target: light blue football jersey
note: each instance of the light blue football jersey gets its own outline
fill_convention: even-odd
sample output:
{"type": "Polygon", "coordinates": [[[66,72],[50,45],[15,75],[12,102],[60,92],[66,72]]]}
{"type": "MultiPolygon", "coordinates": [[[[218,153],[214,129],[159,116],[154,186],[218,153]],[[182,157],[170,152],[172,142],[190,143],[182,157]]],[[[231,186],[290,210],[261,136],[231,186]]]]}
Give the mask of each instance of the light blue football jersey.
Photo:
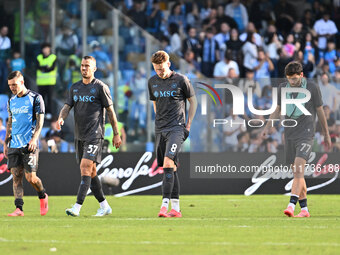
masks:
{"type": "Polygon", "coordinates": [[[42,96],[36,92],[28,90],[26,94],[22,97],[14,96],[8,101],[7,108],[9,116],[12,118],[12,126],[11,139],[9,147],[12,148],[21,148],[26,146],[32,138],[34,132],[36,127],[36,114],[45,114],[45,109],[44,102],[42,96]]]}

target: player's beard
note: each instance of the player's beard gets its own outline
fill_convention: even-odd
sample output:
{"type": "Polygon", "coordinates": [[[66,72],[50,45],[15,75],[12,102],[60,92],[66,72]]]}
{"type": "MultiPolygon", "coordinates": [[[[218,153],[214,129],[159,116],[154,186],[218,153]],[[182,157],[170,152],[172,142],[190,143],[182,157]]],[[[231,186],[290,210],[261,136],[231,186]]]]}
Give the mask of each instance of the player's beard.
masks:
{"type": "Polygon", "coordinates": [[[82,77],[85,79],[89,79],[91,77],[88,75],[86,75],[82,73],[82,77]]]}

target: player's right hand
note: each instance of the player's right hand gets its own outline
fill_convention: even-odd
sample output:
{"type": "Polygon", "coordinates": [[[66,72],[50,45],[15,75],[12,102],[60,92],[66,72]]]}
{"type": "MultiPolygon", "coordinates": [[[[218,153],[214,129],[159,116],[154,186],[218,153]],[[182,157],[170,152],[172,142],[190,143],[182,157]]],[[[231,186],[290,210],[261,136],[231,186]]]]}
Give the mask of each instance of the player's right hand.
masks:
{"type": "Polygon", "coordinates": [[[61,130],[61,126],[64,125],[64,120],[61,118],[60,117],[57,121],[56,126],[57,130],[61,130]]]}

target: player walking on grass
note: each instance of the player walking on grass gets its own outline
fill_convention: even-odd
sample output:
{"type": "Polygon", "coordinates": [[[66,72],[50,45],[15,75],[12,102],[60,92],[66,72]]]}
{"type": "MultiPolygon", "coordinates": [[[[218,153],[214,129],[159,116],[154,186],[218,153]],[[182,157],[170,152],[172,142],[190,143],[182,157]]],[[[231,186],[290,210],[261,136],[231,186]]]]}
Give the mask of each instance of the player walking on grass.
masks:
{"type": "Polygon", "coordinates": [[[7,216],[24,216],[23,207],[23,196],[24,192],[23,187],[23,178],[25,174],[26,179],[33,187],[37,191],[40,202],[40,214],[45,215],[48,211],[48,196],[39,177],[37,177],[39,149],[38,148],[38,139],[43,126],[45,109],[43,98],[37,93],[26,88],[24,83],[24,79],[22,75],[19,71],[13,71],[8,76],[8,84],[11,91],[14,96],[8,101],[7,107],[9,116],[7,126],[4,147],[4,153],[6,158],[8,158],[8,169],[10,169],[13,177],[13,191],[15,199],[16,210],[7,216]]]}
{"type": "Polygon", "coordinates": [[[161,208],[158,217],[182,217],[179,202],[179,194],[180,188],[179,183],[179,179],[177,171],[178,161],[178,154],[184,141],[188,137],[192,121],[196,111],[197,103],[194,90],[187,77],[171,70],[170,67],[169,55],[163,51],[158,51],[152,55],[151,61],[156,74],[148,80],[149,97],[153,102],[154,110],[156,114],[155,121],[155,142],[158,166],[162,166],[164,171],[162,189],[163,198],[161,208]],[[185,112],[186,98],[190,103],[188,120],[186,121],[185,112]],[[168,207],[170,199],[172,210],[168,213],[168,207]]]}
{"type": "Polygon", "coordinates": [[[83,203],[89,189],[89,187],[100,204],[100,207],[95,216],[104,216],[112,213],[112,210],[104,196],[100,180],[97,175],[96,164],[101,162],[101,155],[104,136],[105,112],[106,109],[114,134],[113,143],[116,148],[119,148],[121,144],[115,111],[114,111],[110,92],[108,86],[101,81],[95,78],[94,74],[96,70],[96,61],[94,57],[86,56],[82,58],[81,69],[82,80],[73,84],[70,89],[68,98],[60,113],[57,123],[57,128],[60,129],[69,113],[72,107],[74,107],[75,130],[75,138],[76,156],[78,164],[80,163],[81,181],[78,192],[76,204],[71,208],[66,210],[66,215],[78,216],[83,203]]]}
{"type": "MultiPolygon", "coordinates": [[[[280,85],[279,90],[278,102],[279,104],[275,112],[271,114],[270,119],[279,119],[281,108],[281,88],[293,88],[295,87],[307,89],[311,95],[310,100],[303,105],[312,115],[304,115],[301,110],[292,104],[287,104],[285,119],[295,119],[298,125],[294,127],[286,127],[284,132],[285,136],[285,158],[286,164],[290,164],[294,177],[292,185],[290,201],[283,213],[290,217],[294,217],[295,206],[299,200],[301,211],[296,217],[310,217],[307,205],[307,189],[304,177],[304,168],[311,152],[315,133],[315,120],[316,114],[321,125],[325,144],[330,147],[331,142],[326,119],[323,109],[323,104],[319,86],[303,77],[303,72],[302,65],[298,62],[292,61],[285,68],[285,74],[288,82],[280,85]]],[[[302,93],[287,93],[287,99],[301,99],[306,96],[302,93]]],[[[271,125],[269,121],[261,135],[266,136],[271,125]]]]}

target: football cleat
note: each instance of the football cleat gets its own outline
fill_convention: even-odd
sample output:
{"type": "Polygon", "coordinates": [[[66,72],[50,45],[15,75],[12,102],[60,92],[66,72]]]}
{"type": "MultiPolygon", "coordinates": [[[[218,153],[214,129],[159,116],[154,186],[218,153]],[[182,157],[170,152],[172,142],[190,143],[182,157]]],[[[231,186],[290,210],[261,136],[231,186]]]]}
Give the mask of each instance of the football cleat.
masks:
{"type": "Polygon", "coordinates": [[[168,217],[167,213],[167,209],[164,205],[163,207],[161,207],[159,214],[158,212],[158,217],[168,217]]]}
{"type": "Polygon", "coordinates": [[[44,199],[40,199],[40,213],[42,216],[46,215],[49,209],[48,206],[48,196],[45,192],[45,197],[44,199]]]}
{"type": "Polygon", "coordinates": [[[16,208],[16,209],[13,213],[9,214],[8,215],[8,216],[13,217],[20,216],[24,216],[24,212],[22,211],[18,208],[16,208]]]}
{"type": "Polygon", "coordinates": [[[102,217],[106,215],[112,214],[112,210],[110,206],[108,206],[104,208],[99,208],[97,211],[96,215],[94,215],[92,216],[98,217],[102,217]]]}
{"type": "Polygon", "coordinates": [[[167,215],[169,216],[167,217],[176,217],[181,218],[182,216],[181,212],[175,211],[177,210],[172,209],[167,215]]]}
{"type": "Polygon", "coordinates": [[[288,216],[289,217],[294,217],[294,211],[292,207],[290,206],[288,206],[287,209],[284,210],[284,214],[288,216]]]}
{"type": "Polygon", "coordinates": [[[305,210],[301,210],[301,212],[297,215],[295,217],[303,218],[304,217],[310,217],[310,213],[309,212],[305,210]]]}
{"type": "Polygon", "coordinates": [[[79,212],[74,206],[71,208],[69,208],[65,210],[66,214],[70,216],[76,217],[79,216],[79,212]]]}

